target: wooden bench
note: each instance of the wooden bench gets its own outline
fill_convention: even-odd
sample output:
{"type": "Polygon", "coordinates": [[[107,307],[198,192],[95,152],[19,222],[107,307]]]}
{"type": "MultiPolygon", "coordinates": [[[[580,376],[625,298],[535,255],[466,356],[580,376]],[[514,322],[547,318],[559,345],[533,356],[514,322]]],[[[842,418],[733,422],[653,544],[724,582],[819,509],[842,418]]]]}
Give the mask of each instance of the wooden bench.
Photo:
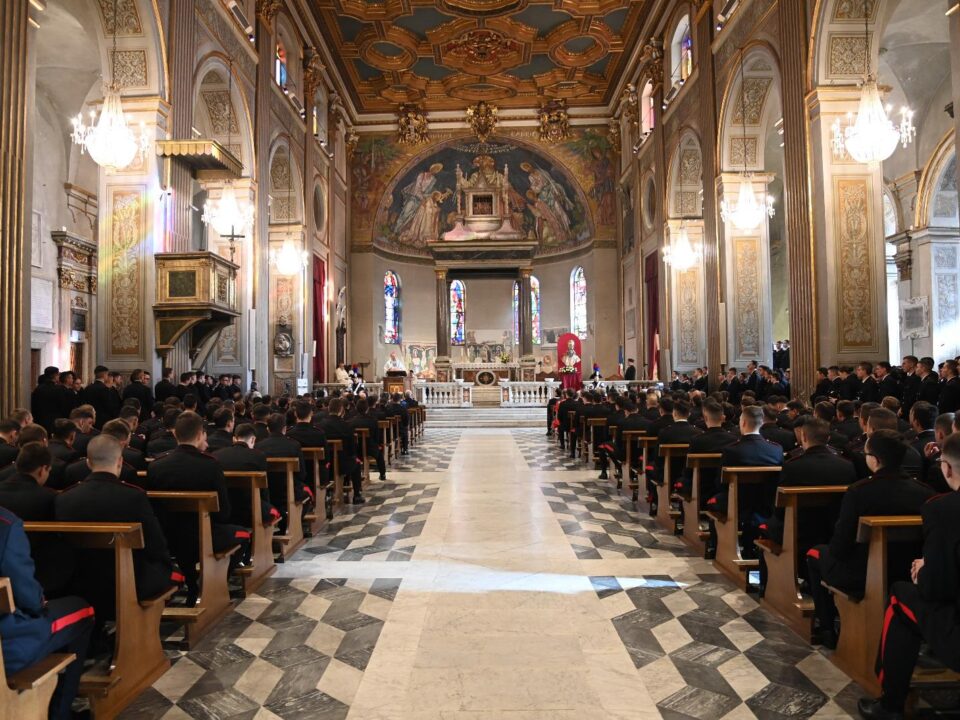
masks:
{"type": "Polygon", "coordinates": [[[388,465],[393,465],[393,448],[391,435],[392,433],[392,423],[388,420],[379,420],[378,424],[381,434],[381,441],[385,455],[385,460],[388,465]]]}
{"type": "Polygon", "coordinates": [[[678,534],[678,523],[681,518],[681,512],[673,506],[673,497],[680,497],[675,493],[674,484],[679,479],[673,476],[673,459],[684,460],[690,445],[682,442],[682,444],[659,444],[659,454],[664,460],[663,466],[664,470],[662,481],[657,486],[657,505],[656,520],[659,525],[673,534],[678,534]]]}
{"type": "MultiPolygon", "coordinates": [[[[51,697],[56,687],[59,672],[63,670],[77,658],[72,652],[51,654],[11,675],[7,675],[2,655],[0,657],[0,720],[46,720],[51,697]]],[[[12,587],[9,578],[0,577],[0,615],[8,614],[16,611],[12,587]]]]}
{"type": "Polygon", "coordinates": [[[348,491],[345,489],[344,478],[340,466],[340,457],[343,447],[343,441],[340,439],[327,439],[327,445],[331,459],[330,470],[330,480],[333,488],[332,493],[332,506],[334,511],[341,511],[345,504],[345,495],[348,491]]]}
{"type": "Polygon", "coordinates": [[[392,437],[393,451],[394,457],[399,457],[401,453],[401,419],[399,415],[395,415],[390,417],[392,437]]]}
{"type": "Polygon", "coordinates": [[[568,446],[570,449],[573,457],[575,457],[578,450],[578,439],[576,435],[576,411],[567,411],[568,418],[567,427],[567,432],[569,444],[568,446]]]}
{"type": "Polygon", "coordinates": [[[295,499],[295,478],[300,469],[300,459],[295,457],[276,457],[267,459],[270,472],[285,474],[287,515],[286,531],[284,535],[273,535],[274,547],[278,550],[282,561],[291,556],[306,542],[303,530],[303,502],[295,499]]]}
{"type": "Polygon", "coordinates": [[[251,562],[247,567],[237,569],[237,575],[241,578],[244,595],[249,595],[256,591],[276,570],[272,545],[275,523],[264,523],[261,514],[261,490],[268,488],[267,473],[260,471],[223,471],[227,487],[250,493],[251,517],[248,525],[252,528],[251,546],[251,562]]]}
{"type": "Polygon", "coordinates": [[[689,546],[695,550],[700,557],[705,557],[706,549],[706,540],[710,533],[701,530],[700,523],[702,513],[701,506],[703,470],[708,469],[717,469],[721,467],[722,453],[687,453],[686,458],[686,467],[692,470],[690,494],[681,498],[682,515],[682,537],[689,546]]]}
{"type": "Polygon", "coordinates": [[[809,643],[813,629],[814,611],[812,599],[802,595],[798,581],[800,574],[799,519],[800,509],[826,508],[837,502],[846,490],[846,486],[807,486],[803,487],[779,487],[775,507],[783,509],[784,513],[782,544],[777,544],[773,539],[758,539],[754,544],[764,553],[767,570],[767,579],[762,603],[785,620],[787,625],[809,643]]]}
{"type": "Polygon", "coordinates": [[[597,428],[606,428],[607,424],[607,418],[586,418],[586,425],[587,457],[587,463],[596,461],[598,453],[596,435],[597,428]]]}
{"type": "MultiPolygon", "coordinates": [[[[370,437],[370,432],[368,428],[356,428],[355,433],[357,444],[362,460],[362,484],[365,488],[371,482],[370,473],[370,463],[367,453],[370,437]]],[[[413,437],[412,427],[411,429],[411,442],[413,437]]]]}
{"type": "MultiPolygon", "coordinates": [[[[623,476],[626,481],[617,487],[626,491],[635,502],[637,500],[638,486],[639,480],[635,483],[631,478],[634,465],[634,448],[637,441],[645,437],[645,432],[640,430],[627,430],[622,432],[622,441],[624,445],[625,453],[625,458],[623,466],[623,476]]],[[[643,452],[636,453],[640,456],[642,464],[643,452]]],[[[642,465],[638,474],[642,476],[642,465]]]]}
{"type": "MultiPolygon", "coordinates": [[[[918,558],[922,544],[922,520],[920,516],[862,516],[860,520],[857,542],[868,543],[868,560],[864,597],[858,597],[823,583],[833,595],[841,621],[841,630],[837,648],[831,658],[836,665],[871,694],[879,694],[880,686],[874,670],[883,624],[889,588],[888,560],[889,544],[899,542],[916,543],[918,558]]],[[[917,668],[914,673],[912,685],[934,685],[960,682],[960,675],[946,670],[917,668]]]]}
{"type": "Polygon", "coordinates": [[[760,467],[722,467],[721,483],[728,487],[728,498],[727,511],[725,515],[710,509],[706,512],[716,525],[717,545],[714,564],[722,572],[741,590],[745,590],[748,583],[748,572],[759,568],[759,560],[743,558],[740,543],[740,532],[739,501],[743,485],[761,485],[775,480],[781,471],[781,466],[764,466],[760,467]]]}
{"type": "Polygon", "coordinates": [[[586,422],[587,418],[582,415],[579,420],[578,435],[578,451],[581,458],[585,465],[589,463],[588,439],[586,422]]]}
{"type": "Polygon", "coordinates": [[[309,463],[312,468],[312,480],[310,484],[314,495],[315,504],[313,511],[305,514],[303,518],[309,537],[317,534],[326,519],[332,518],[332,512],[328,505],[326,497],[326,488],[321,481],[321,465],[325,459],[325,447],[303,447],[302,452],[305,461],[309,463]]]}
{"type": "Polygon", "coordinates": [[[113,659],[106,673],[99,669],[83,674],[79,693],[90,700],[93,717],[114,718],[169,668],[170,662],[162,650],[159,627],[165,604],[177,589],[173,586],[159,595],[144,601],[138,601],[132,552],[145,547],[140,523],[50,522],[28,522],[23,525],[28,533],[57,533],[80,548],[112,552],[116,569],[115,577],[116,629],[113,659]]]}
{"type": "Polygon", "coordinates": [[[166,607],[161,617],[166,620],[184,624],[187,648],[192,648],[201,637],[234,607],[229,597],[228,576],[231,557],[240,547],[239,543],[221,553],[216,553],[213,546],[211,513],[219,511],[218,494],[214,491],[197,492],[179,491],[148,491],[148,496],[152,502],[162,504],[167,511],[178,513],[196,513],[199,529],[199,585],[201,590],[196,607],[166,607]]]}

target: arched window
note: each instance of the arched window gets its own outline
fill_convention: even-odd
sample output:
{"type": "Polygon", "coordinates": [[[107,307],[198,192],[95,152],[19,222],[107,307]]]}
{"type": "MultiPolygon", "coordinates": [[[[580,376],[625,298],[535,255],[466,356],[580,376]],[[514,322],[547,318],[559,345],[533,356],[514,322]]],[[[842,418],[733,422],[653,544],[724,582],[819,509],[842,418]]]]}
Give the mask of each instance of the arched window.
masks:
{"type": "Polygon", "coordinates": [[[281,88],[285,88],[288,82],[287,59],[287,52],[282,43],[278,42],[276,46],[275,57],[275,81],[281,88]]]}
{"type": "Polygon", "coordinates": [[[671,79],[673,84],[684,81],[693,73],[693,39],[689,16],[684,16],[680,21],[677,26],[672,39],[670,60],[672,66],[671,79]]]}
{"type": "Polygon", "coordinates": [[[571,331],[584,340],[587,336],[587,313],[586,284],[584,270],[580,265],[571,272],[570,292],[571,331]]]}
{"type": "Polygon", "coordinates": [[[648,80],[642,91],[640,103],[641,125],[641,132],[645,135],[653,130],[655,123],[655,116],[654,105],[655,99],[653,95],[653,85],[652,81],[648,80]]]}
{"type": "Polygon", "coordinates": [[[451,343],[454,345],[463,345],[465,333],[465,284],[460,280],[454,280],[450,285],[450,323],[451,343]]]}
{"type": "Polygon", "coordinates": [[[533,344],[539,345],[541,342],[541,325],[540,302],[540,285],[539,281],[535,276],[531,276],[531,317],[532,339],[533,344]]]}
{"type": "MultiPolygon", "coordinates": [[[[531,326],[532,342],[535,344],[541,344],[541,318],[540,285],[539,281],[535,276],[531,276],[531,326]]],[[[521,285],[520,281],[515,281],[513,289],[513,312],[514,338],[515,344],[520,344],[519,323],[519,294],[521,285]]]]}
{"type": "Polygon", "coordinates": [[[392,271],[388,270],[384,277],[384,304],[385,316],[383,340],[385,344],[400,344],[401,331],[400,322],[400,278],[392,271]]]}

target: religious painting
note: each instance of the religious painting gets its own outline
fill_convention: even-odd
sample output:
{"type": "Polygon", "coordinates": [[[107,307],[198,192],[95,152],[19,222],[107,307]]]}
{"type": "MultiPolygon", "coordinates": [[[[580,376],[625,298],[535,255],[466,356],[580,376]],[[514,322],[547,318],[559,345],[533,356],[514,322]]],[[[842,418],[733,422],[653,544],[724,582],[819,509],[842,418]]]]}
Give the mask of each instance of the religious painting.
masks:
{"type": "Polygon", "coordinates": [[[552,346],[554,347],[558,345],[558,339],[564,334],[569,332],[569,328],[565,326],[560,327],[544,328],[543,333],[543,346],[552,346]]]}
{"type": "Polygon", "coordinates": [[[537,256],[559,255],[598,242],[612,248],[620,229],[617,209],[616,154],[604,128],[576,128],[566,142],[548,145],[530,143],[528,130],[507,127],[481,145],[472,137],[445,131],[430,133],[437,142],[430,147],[397,144],[393,135],[363,135],[351,162],[352,242],[355,248],[372,245],[396,254],[429,257],[429,247],[455,228],[458,214],[504,221],[512,236],[538,240],[537,256]],[[458,193],[457,170],[459,166],[464,187],[483,179],[492,192],[458,193]]]}

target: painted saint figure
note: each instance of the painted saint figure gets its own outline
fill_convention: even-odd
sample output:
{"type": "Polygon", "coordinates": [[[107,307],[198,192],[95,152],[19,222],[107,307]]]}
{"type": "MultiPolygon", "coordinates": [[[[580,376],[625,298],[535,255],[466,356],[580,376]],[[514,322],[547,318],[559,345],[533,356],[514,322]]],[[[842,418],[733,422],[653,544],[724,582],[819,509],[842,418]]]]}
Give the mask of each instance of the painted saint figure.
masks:
{"type": "Polygon", "coordinates": [[[437,175],[443,168],[442,163],[434,163],[425,171],[417,175],[416,179],[401,190],[404,201],[403,207],[396,221],[396,233],[403,236],[424,204],[430,200],[437,184],[437,175]]]}

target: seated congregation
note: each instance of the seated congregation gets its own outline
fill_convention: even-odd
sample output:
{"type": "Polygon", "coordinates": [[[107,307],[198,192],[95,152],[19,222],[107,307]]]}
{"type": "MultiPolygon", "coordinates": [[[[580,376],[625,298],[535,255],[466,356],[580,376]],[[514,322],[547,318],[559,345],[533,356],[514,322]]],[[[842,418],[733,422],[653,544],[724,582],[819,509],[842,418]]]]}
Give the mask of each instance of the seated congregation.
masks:
{"type": "Polygon", "coordinates": [[[756,592],[762,604],[802,637],[823,647],[837,666],[876,698],[864,696],[858,707],[863,718],[901,718],[916,697],[910,690],[960,685],[960,479],[960,383],[957,360],[946,360],[935,373],[933,359],[906,357],[900,368],[863,362],[854,368],[821,368],[810,404],[768,391],[770,370],[752,366],[744,377],[731,367],[716,392],[680,389],[623,392],[569,389],[548,403],[547,432],[571,458],[594,463],[600,479],[611,481],[640,507],[641,492],[656,523],[677,535],[743,590],[756,592]]]}
{"type": "Polygon", "coordinates": [[[72,718],[80,713],[113,718],[171,666],[161,643],[161,623],[184,626],[185,644],[190,648],[233,608],[233,601],[251,594],[328,521],[363,504],[374,466],[382,482],[388,467],[421,437],[426,413],[411,396],[340,393],[283,397],[171,393],[157,400],[143,371],[135,371],[122,393],[105,368],[98,368],[96,382],[79,391],[54,368],[48,368],[34,394],[34,410],[23,409],[0,421],[0,635],[4,681],[0,687],[6,717],[72,718]]]}

